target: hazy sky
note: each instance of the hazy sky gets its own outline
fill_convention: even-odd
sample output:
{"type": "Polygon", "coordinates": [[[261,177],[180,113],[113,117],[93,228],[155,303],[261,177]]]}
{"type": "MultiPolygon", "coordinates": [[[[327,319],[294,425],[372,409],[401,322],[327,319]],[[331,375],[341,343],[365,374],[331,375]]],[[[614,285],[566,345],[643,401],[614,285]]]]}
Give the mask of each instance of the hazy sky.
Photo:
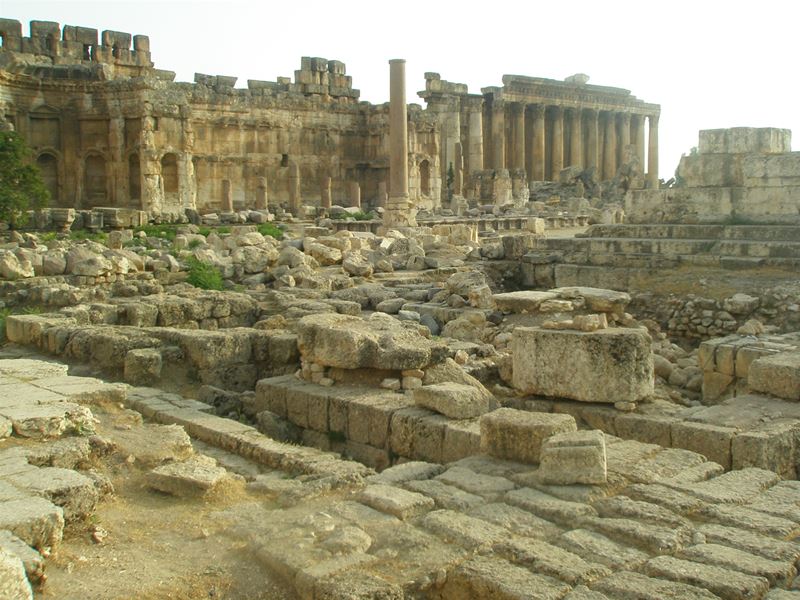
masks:
{"type": "Polygon", "coordinates": [[[161,0],[72,2],[68,1],[0,0],[0,17],[22,20],[24,36],[32,19],[149,35],[155,67],[176,71],[178,81],[192,81],[195,72],[238,76],[237,87],[246,87],[246,79],[274,80],[278,76],[293,76],[303,55],[343,60],[363,101],[388,102],[388,59],[406,58],[409,101],[422,103],[415,93],[424,88],[424,71],[438,71],[444,79],[468,84],[471,93],[479,93],[481,87],[501,85],[502,74],[517,74],[561,79],[578,72],[590,75],[590,83],[626,88],[643,101],[661,104],[660,137],[660,176],[670,178],[682,153],[697,145],[699,129],[745,126],[790,128],[800,137],[800,82],[796,66],[800,50],[800,4],[794,0],[727,1],[707,0],[622,1],[604,0],[564,0],[512,2],[504,0],[447,2],[409,0],[389,2],[377,0],[188,1],[161,0]]]}

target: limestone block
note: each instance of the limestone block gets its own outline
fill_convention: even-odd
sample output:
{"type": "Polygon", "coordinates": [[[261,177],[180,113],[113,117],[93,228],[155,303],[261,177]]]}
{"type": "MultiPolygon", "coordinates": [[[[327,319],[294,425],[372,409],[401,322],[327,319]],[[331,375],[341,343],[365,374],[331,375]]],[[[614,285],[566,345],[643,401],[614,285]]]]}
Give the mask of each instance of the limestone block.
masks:
{"type": "Polygon", "coordinates": [[[794,351],[775,354],[757,359],[751,363],[748,372],[748,384],[752,390],[766,393],[790,400],[800,400],[800,351],[794,351]]]}
{"type": "Polygon", "coordinates": [[[460,600],[466,598],[477,600],[521,600],[525,598],[555,599],[563,597],[570,590],[569,586],[553,578],[534,573],[529,570],[498,557],[477,556],[461,564],[449,573],[441,594],[442,600],[460,600]]]}
{"type": "Polygon", "coordinates": [[[705,154],[783,153],[791,152],[791,131],[786,129],[770,128],[735,127],[723,129],[703,130],[699,131],[699,154],[705,154]]]}
{"type": "Polygon", "coordinates": [[[0,553],[4,550],[8,553],[17,557],[22,561],[28,580],[34,582],[39,581],[43,575],[44,565],[42,555],[7,530],[0,530],[0,553]]]}
{"type": "Polygon", "coordinates": [[[83,434],[94,433],[94,420],[90,410],[86,407],[67,402],[58,402],[53,404],[24,405],[0,409],[0,414],[11,421],[15,434],[19,436],[38,439],[56,437],[60,436],[69,431],[73,431],[83,434]]]}
{"type": "Polygon", "coordinates": [[[9,476],[7,480],[20,490],[46,498],[63,509],[64,520],[71,521],[84,517],[94,512],[98,499],[98,493],[93,481],[84,475],[72,470],[53,467],[45,467],[9,476]]]}
{"type": "Polygon", "coordinates": [[[539,463],[542,443],[545,439],[555,434],[577,430],[575,419],[571,415],[544,413],[535,413],[508,408],[501,408],[482,416],[480,420],[481,438],[481,451],[499,458],[528,463],[539,463]]]}
{"type": "Polygon", "coordinates": [[[589,402],[615,403],[620,402],[635,402],[654,393],[653,361],[649,337],[643,330],[622,328],[602,329],[592,332],[517,327],[514,332],[512,342],[514,387],[522,392],[589,402]]]}
{"type": "Polygon", "coordinates": [[[481,394],[479,390],[471,386],[455,383],[447,382],[420,387],[414,390],[414,401],[416,405],[429,409],[454,419],[467,419],[479,416],[489,411],[489,402],[485,395],[481,394]]]}
{"type": "Polygon", "coordinates": [[[44,498],[32,496],[0,501],[0,529],[8,530],[31,547],[40,549],[53,547],[61,541],[64,527],[64,515],[62,509],[44,498]]]}
{"type": "Polygon", "coordinates": [[[200,496],[215,488],[227,475],[226,469],[218,466],[213,458],[201,455],[196,455],[183,462],[166,464],[153,470],[147,474],[147,484],[156,490],[173,495],[184,497],[200,496]]]}
{"type": "Polygon", "coordinates": [[[405,327],[399,321],[382,313],[374,313],[369,319],[337,314],[320,314],[305,316],[298,324],[298,345],[302,358],[326,366],[346,368],[365,368],[397,370],[422,368],[441,361],[445,355],[446,347],[443,343],[431,341],[421,335],[418,329],[405,327]]]}
{"type": "Polygon", "coordinates": [[[556,434],[544,441],[541,448],[539,476],[542,483],[556,485],[589,484],[593,485],[604,484],[607,480],[607,463],[605,437],[602,431],[594,430],[556,434]]]}
{"type": "Polygon", "coordinates": [[[543,301],[555,299],[559,296],[551,291],[534,291],[524,290],[522,291],[511,292],[496,294],[493,296],[497,309],[506,312],[520,314],[525,312],[530,313],[536,312],[543,301]]]}
{"type": "Polygon", "coordinates": [[[733,438],[731,448],[732,468],[737,469],[756,467],[773,471],[788,479],[796,479],[797,447],[797,426],[791,422],[778,422],[764,425],[757,430],[741,432],[733,438]]]}
{"type": "Polygon", "coordinates": [[[702,391],[703,399],[706,404],[716,403],[734,394],[736,384],[736,379],[733,375],[728,375],[714,371],[703,371],[702,391]]]}
{"type": "Polygon", "coordinates": [[[480,453],[480,425],[477,419],[472,420],[452,421],[445,426],[442,454],[442,462],[447,463],[480,453]]]}
{"type": "Polygon", "coordinates": [[[723,427],[704,423],[686,422],[679,421],[672,424],[671,429],[672,446],[696,452],[721,465],[727,470],[731,468],[731,448],[732,440],[739,430],[728,427],[723,427]]]}
{"type": "Polygon", "coordinates": [[[32,590],[27,578],[25,569],[22,560],[17,556],[0,547],[0,597],[15,600],[33,600],[33,595],[32,590]]]}
{"type": "Polygon", "coordinates": [[[159,350],[149,348],[131,350],[125,355],[124,372],[124,377],[125,381],[134,385],[144,385],[151,384],[159,379],[161,375],[162,363],[162,356],[159,350]]]}
{"type": "Polygon", "coordinates": [[[392,515],[400,519],[404,520],[418,516],[434,509],[434,501],[430,498],[418,493],[405,490],[393,486],[381,484],[374,484],[366,487],[358,497],[358,501],[381,512],[392,515]]]}
{"type": "Polygon", "coordinates": [[[583,298],[587,309],[594,312],[608,312],[622,315],[631,299],[628,293],[612,290],[599,288],[578,286],[576,287],[563,287],[550,290],[557,294],[559,298],[568,299],[576,299],[583,298]]]}

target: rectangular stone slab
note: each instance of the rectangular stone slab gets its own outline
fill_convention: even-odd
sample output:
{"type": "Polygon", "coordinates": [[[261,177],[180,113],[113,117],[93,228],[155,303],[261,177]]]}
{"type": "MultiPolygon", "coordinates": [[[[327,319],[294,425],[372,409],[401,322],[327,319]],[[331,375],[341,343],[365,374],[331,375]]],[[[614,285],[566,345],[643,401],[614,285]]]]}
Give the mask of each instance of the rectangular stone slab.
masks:
{"type": "Polygon", "coordinates": [[[601,403],[634,402],[652,394],[654,389],[653,362],[649,336],[643,330],[624,328],[612,328],[589,332],[518,327],[514,332],[512,342],[513,364],[513,386],[524,393],[601,403]]]}

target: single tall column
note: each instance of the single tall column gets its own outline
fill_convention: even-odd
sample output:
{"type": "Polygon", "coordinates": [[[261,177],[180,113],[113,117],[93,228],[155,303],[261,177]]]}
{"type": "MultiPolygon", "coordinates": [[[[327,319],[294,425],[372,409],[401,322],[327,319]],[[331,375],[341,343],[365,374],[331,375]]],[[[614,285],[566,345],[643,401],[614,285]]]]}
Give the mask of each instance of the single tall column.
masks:
{"type": "Polygon", "coordinates": [[[623,157],[631,141],[631,117],[630,113],[622,113],[620,116],[620,144],[623,157]]]}
{"type": "Polygon", "coordinates": [[[513,111],[513,131],[514,155],[509,162],[512,168],[520,169],[524,169],[526,164],[525,157],[525,104],[515,103],[512,105],[513,111]]]}
{"type": "Polygon", "coordinates": [[[463,158],[462,143],[455,143],[455,150],[454,172],[453,191],[453,196],[463,196],[463,165],[464,163],[463,158]]]}
{"type": "Polygon", "coordinates": [[[562,106],[556,106],[553,110],[552,156],[551,159],[551,174],[552,180],[557,181],[559,177],[560,172],[563,168],[564,151],[563,138],[563,133],[564,111],[562,106]]]}
{"type": "Polygon", "coordinates": [[[355,181],[350,181],[350,206],[352,207],[361,208],[361,192],[359,183],[355,181]]]}
{"type": "Polygon", "coordinates": [[[616,174],[617,163],[616,162],[617,145],[616,134],[616,114],[608,111],[605,115],[605,131],[603,159],[603,171],[602,180],[611,180],[616,174]]]}
{"type": "Polygon", "coordinates": [[[649,118],[648,156],[647,186],[652,189],[657,189],[659,184],[658,173],[658,127],[659,115],[651,115],[649,118]]]}
{"type": "Polygon", "coordinates": [[[506,168],[505,145],[505,103],[501,100],[494,99],[492,106],[492,145],[493,169],[497,170],[506,168]]]}
{"type": "Polygon", "coordinates": [[[408,173],[408,133],[405,76],[405,59],[394,59],[390,63],[390,194],[384,214],[383,222],[385,227],[410,226],[416,226],[415,212],[412,207],[409,198],[408,173]]]}
{"type": "Polygon", "coordinates": [[[382,181],[378,182],[378,188],[377,207],[385,207],[387,200],[387,185],[386,181],[382,181]]]}
{"type": "Polygon", "coordinates": [[[533,107],[534,122],[533,120],[533,147],[534,163],[533,180],[538,181],[545,181],[545,175],[545,105],[538,104],[533,107]]]}
{"type": "Polygon", "coordinates": [[[299,165],[296,163],[290,166],[290,171],[288,180],[289,194],[289,205],[290,211],[294,216],[299,217],[301,210],[300,177],[299,165]]]}
{"type": "Polygon", "coordinates": [[[331,190],[332,182],[332,178],[328,176],[322,178],[321,187],[321,202],[320,206],[324,209],[330,209],[332,205],[332,195],[331,190]]]}
{"type": "Polygon", "coordinates": [[[258,184],[256,192],[255,210],[267,210],[268,206],[268,198],[267,181],[266,177],[258,177],[258,184]]]}
{"type": "Polygon", "coordinates": [[[632,121],[634,143],[636,147],[636,153],[639,163],[639,168],[641,172],[644,172],[645,166],[644,162],[645,156],[645,140],[644,119],[644,115],[634,115],[632,121]]]}
{"type": "Polygon", "coordinates": [[[482,98],[471,105],[472,110],[469,114],[469,132],[467,170],[468,173],[484,169],[483,152],[482,98]]]}
{"type": "Polygon", "coordinates": [[[582,113],[580,108],[571,109],[570,149],[570,166],[583,168],[583,142],[582,113]]]}
{"type": "Polygon", "coordinates": [[[588,129],[587,138],[587,167],[597,169],[599,164],[599,144],[598,115],[598,110],[587,110],[587,125],[588,129]]]}
{"type": "Polygon", "coordinates": [[[221,213],[229,213],[233,212],[233,199],[231,181],[226,179],[222,181],[222,190],[221,213]]]}

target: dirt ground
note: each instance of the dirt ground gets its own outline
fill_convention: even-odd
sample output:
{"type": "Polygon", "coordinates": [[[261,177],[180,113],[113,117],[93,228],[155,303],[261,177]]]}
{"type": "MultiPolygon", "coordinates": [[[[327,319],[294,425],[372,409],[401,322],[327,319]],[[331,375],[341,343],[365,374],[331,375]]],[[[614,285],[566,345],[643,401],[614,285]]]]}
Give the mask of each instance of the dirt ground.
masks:
{"type": "MultiPolygon", "coordinates": [[[[271,577],[249,552],[246,544],[228,531],[228,523],[218,513],[257,502],[268,507],[267,499],[246,491],[244,481],[233,480],[202,499],[181,499],[154,491],[145,486],[145,470],[129,464],[116,453],[106,458],[97,466],[114,483],[115,495],[101,502],[93,515],[85,521],[68,525],[61,545],[47,561],[46,582],[36,592],[35,598],[66,600],[146,600],[169,599],[187,600],[214,599],[290,600],[296,597],[283,584],[271,577]],[[98,530],[108,532],[101,544],[93,541],[93,534],[98,530]]],[[[124,418],[124,414],[111,414],[93,406],[93,413],[100,418],[99,433],[113,438],[112,428],[124,418]]]]}

